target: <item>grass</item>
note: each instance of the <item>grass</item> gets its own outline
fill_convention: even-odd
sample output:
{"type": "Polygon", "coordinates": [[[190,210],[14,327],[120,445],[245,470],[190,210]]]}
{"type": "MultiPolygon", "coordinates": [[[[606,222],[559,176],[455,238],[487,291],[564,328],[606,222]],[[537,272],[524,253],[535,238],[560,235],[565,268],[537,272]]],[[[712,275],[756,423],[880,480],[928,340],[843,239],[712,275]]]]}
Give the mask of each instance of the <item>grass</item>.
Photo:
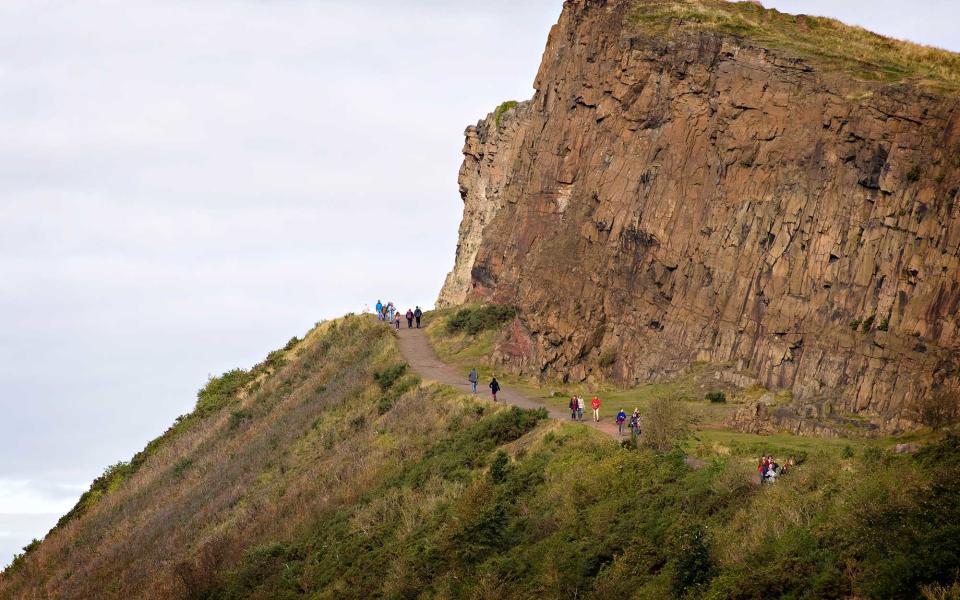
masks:
{"type": "Polygon", "coordinates": [[[494,111],[494,116],[495,126],[499,129],[502,116],[508,111],[513,109],[519,106],[519,102],[514,100],[502,102],[494,111]]]}
{"type": "Polygon", "coordinates": [[[629,19],[637,29],[660,35],[682,31],[706,30],[735,35],[767,48],[776,49],[807,60],[823,68],[843,72],[859,79],[889,83],[912,79],[952,92],[960,91],[960,55],[945,50],[884,37],[861,28],[847,25],[832,19],[800,15],[796,16],[765,8],[750,2],[729,3],[723,0],[635,0],[629,19]]]}
{"type": "MultiPolygon", "coordinates": [[[[24,552],[0,577],[0,597],[115,598],[407,598],[637,597],[642,598],[907,598],[953,586],[960,555],[960,438],[929,435],[924,451],[903,457],[866,442],[699,431],[677,451],[630,450],[592,429],[546,420],[544,411],[525,411],[479,401],[438,384],[425,384],[407,371],[389,329],[368,318],[353,317],[324,324],[272,360],[272,366],[219,401],[184,419],[190,426],[153,444],[134,473],[126,463],[107,470],[100,500],[24,552]],[[803,458],[789,474],[770,487],[752,483],[759,453],[803,458]],[[700,453],[706,466],[694,471],[684,460],[684,451],[700,453]]],[[[695,402],[710,405],[692,379],[647,390],[653,395],[697,393],[695,402]]]]}

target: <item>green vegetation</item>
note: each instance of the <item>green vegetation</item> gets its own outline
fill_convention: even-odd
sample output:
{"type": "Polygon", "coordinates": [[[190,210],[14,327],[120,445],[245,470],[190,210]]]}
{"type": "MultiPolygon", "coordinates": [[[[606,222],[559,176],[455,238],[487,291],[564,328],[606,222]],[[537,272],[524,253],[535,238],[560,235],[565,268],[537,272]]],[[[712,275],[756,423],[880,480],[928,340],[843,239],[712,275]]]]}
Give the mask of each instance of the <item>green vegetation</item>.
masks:
{"type": "Polygon", "coordinates": [[[951,437],[912,458],[882,454],[879,459],[813,457],[774,485],[761,487],[750,482],[749,473],[731,458],[717,458],[697,472],[684,464],[682,454],[624,450],[584,429],[564,424],[537,427],[522,411],[498,411],[433,443],[422,464],[399,467],[352,506],[326,514],[305,532],[254,547],[208,590],[208,598],[451,597],[827,598],[914,598],[923,591],[952,585],[960,551],[960,508],[950,495],[960,492],[960,441],[951,437]],[[933,469],[942,485],[931,486],[933,469]]]}
{"type": "Polygon", "coordinates": [[[282,365],[237,389],[232,376],[206,390],[207,401],[225,390],[235,392],[228,401],[214,400],[204,418],[188,417],[189,427],[155,445],[134,474],[125,462],[110,468],[97,486],[106,497],[24,554],[0,578],[0,596],[29,597],[41,589],[52,597],[341,598],[471,597],[694,598],[908,598],[950,591],[960,559],[960,439],[930,435],[917,455],[893,455],[883,445],[860,440],[823,440],[787,435],[753,436],[717,429],[689,431],[686,407],[712,407],[701,381],[714,381],[707,366],[698,366],[688,377],[648,388],[642,447],[625,448],[599,432],[574,424],[547,421],[545,412],[495,406],[435,384],[425,386],[405,367],[390,331],[369,318],[357,317],[324,325],[281,356],[282,365]],[[774,485],[756,485],[756,462],[761,453],[794,459],[795,466],[774,485]],[[688,466],[690,452],[700,457],[700,469],[688,466]]]}
{"type": "Polygon", "coordinates": [[[721,403],[721,404],[726,402],[726,394],[721,391],[711,391],[706,394],[705,397],[706,400],[712,403],[721,403]]]}
{"type": "Polygon", "coordinates": [[[496,127],[499,128],[501,119],[504,113],[515,108],[519,106],[519,102],[512,100],[501,103],[495,110],[494,113],[494,119],[496,127]]]}
{"type": "Polygon", "coordinates": [[[448,332],[453,333],[465,332],[471,335],[476,335],[484,331],[495,329],[512,320],[516,314],[516,310],[508,305],[481,305],[462,308],[458,310],[447,319],[446,324],[448,332]]]}
{"type": "Polygon", "coordinates": [[[604,369],[608,368],[612,366],[617,362],[618,358],[618,353],[614,349],[609,349],[601,354],[599,361],[600,367],[604,369]]]}
{"type": "Polygon", "coordinates": [[[636,27],[660,35],[689,30],[706,30],[735,35],[767,48],[776,49],[807,60],[823,68],[842,71],[862,80],[886,82],[895,82],[910,78],[917,79],[943,89],[960,90],[960,54],[889,38],[827,18],[790,15],[749,2],[728,3],[723,0],[635,0],[630,19],[636,27]]]}

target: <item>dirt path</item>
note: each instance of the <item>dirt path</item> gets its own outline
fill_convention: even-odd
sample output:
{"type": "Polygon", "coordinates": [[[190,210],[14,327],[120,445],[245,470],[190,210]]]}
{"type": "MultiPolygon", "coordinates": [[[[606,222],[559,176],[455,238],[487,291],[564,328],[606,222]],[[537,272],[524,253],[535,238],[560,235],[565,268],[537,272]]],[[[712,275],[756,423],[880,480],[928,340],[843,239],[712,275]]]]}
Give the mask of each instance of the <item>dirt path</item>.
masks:
{"type": "MultiPolygon", "coordinates": [[[[461,374],[458,369],[439,360],[432,348],[423,329],[408,329],[404,322],[397,337],[401,351],[413,370],[423,378],[449,385],[466,394],[470,394],[472,390],[465,374],[461,374]]],[[[545,408],[553,419],[570,421],[570,412],[545,405],[533,398],[528,397],[515,390],[505,387],[498,394],[498,402],[526,409],[545,408]]],[[[595,423],[591,420],[584,420],[582,424],[599,430],[619,440],[614,414],[601,408],[601,423],[595,423]]],[[[481,381],[478,385],[478,394],[487,400],[491,398],[487,381],[481,381]]],[[[588,404],[585,413],[585,419],[589,419],[592,412],[588,404]]]]}

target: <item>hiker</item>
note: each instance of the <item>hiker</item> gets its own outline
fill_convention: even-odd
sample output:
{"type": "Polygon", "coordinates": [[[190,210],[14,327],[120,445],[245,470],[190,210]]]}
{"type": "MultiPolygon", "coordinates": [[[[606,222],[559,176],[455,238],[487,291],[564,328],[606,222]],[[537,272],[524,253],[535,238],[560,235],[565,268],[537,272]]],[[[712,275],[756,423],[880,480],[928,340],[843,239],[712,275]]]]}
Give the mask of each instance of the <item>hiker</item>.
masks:
{"type": "Polygon", "coordinates": [[[383,305],[379,298],[376,304],[376,309],[377,315],[379,320],[383,321],[383,305]]]}
{"type": "Polygon", "coordinates": [[[577,410],[578,420],[581,421],[583,420],[583,415],[585,407],[585,403],[582,396],[578,395],[577,398],[577,410]]]}
{"type": "Polygon", "coordinates": [[[626,415],[625,411],[621,408],[616,417],[616,421],[618,426],[619,435],[622,436],[623,434],[623,427],[626,420],[626,415]]]}
{"type": "Polygon", "coordinates": [[[477,386],[479,377],[476,368],[473,368],[468,375],[468,379],[471,384],[472,388],[472,393],[475,394],[477,393],[477,386]]]}
{"type": "Polygon", "coordinates": [[[572,396],[568,405],[571,411],[571,419],[575,421],[577,417],[578,405],[578,400],[576,395],[572,396]]]}
{"type": "Polygon", "coordinates": [[[595,422],[600,422],[599,411],[601,403],[599,398],[596,396],[594,396],[591,402],[591,405],[593,409],[593,417],[595,422]]]}
{"type": "Polygon", "coordinates": [[[393,320],[395,324],[396,330],[400,331],[401,316],[399,312],[399,311],[395,313],[393,320]]]}
{"type": "Polygon", "coordinates": [[[761,485],[764,483],[765,471],[765,464],[764,466],[765,457],[760,459],[757,469],[759,477],[759,482],[761,485]]]}
{"type": "Polygon", "coordinates": [[[495,402],[497,402],[497,394],[500,390],[500,386],[494,374],[489,385],[492,392],[493,400],[495,402]]]}
{"type": "Polygon", "coordinates": [[[388,321],[388,306],[384,305],[383,306],[381,310],[380,319],[382,321],[388,321]]]}
{"type": "Polygon", "coordinates": [[[421,326],[421,319],[423,315],[423,312],[419,306],[417,306],[414,312],[414,316],[416,321],[416,326],[418,330],[421,326]]]}
{"type": "Polygon", "coordinates": [[[413,324],[414,314],[412,310],[408,308],[408,310],[405,315],[408,323],[408,329],[412,328],[413,324]]]}

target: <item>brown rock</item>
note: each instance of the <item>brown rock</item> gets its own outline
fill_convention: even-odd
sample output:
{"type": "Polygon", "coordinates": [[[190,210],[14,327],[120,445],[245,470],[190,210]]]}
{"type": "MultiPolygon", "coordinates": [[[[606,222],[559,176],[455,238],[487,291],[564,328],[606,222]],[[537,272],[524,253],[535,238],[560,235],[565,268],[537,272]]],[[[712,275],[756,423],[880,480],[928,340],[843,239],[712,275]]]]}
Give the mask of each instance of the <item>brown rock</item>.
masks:
{"type": "MultiPolygon", "coordinates": [[[[629,1],[569,0],[550,36],[533,99],[504,114],[498,127],[492,115],[468,130],[460,181],[465,208],[456,263],[439,298],[442,306],[477,299],[515,304],[520,322],[501,361],[516,371],[634,384],[673,374],[695,361],[734,364],[770,389],[789,388],[800,405],[828,406],[835,414],[869,414],[888,431],[913,426],[916,406],[937,386],[957,390],[960,370],[960,169],[960,107],[956,98],[908,84],[861,83],[726,34],[681,28],[661,35],[636,30],[625,21],[629,1]],[[616,353],[617,361],[600,366],[604,353],[616,353]],[[926,165],[931,175],[917,177],[916,165],[926,165]]],[[[790,428],[805,433],[814,421],[800,414],[790,428]]]]}
{"type": "Polygon", "coordinates": [[[898,444],[894,447],[893,451],[897,454],[912,454],[917,452],[922,447],[918,444],[914,443],[907,443],[903,444],[898,444]]]}

